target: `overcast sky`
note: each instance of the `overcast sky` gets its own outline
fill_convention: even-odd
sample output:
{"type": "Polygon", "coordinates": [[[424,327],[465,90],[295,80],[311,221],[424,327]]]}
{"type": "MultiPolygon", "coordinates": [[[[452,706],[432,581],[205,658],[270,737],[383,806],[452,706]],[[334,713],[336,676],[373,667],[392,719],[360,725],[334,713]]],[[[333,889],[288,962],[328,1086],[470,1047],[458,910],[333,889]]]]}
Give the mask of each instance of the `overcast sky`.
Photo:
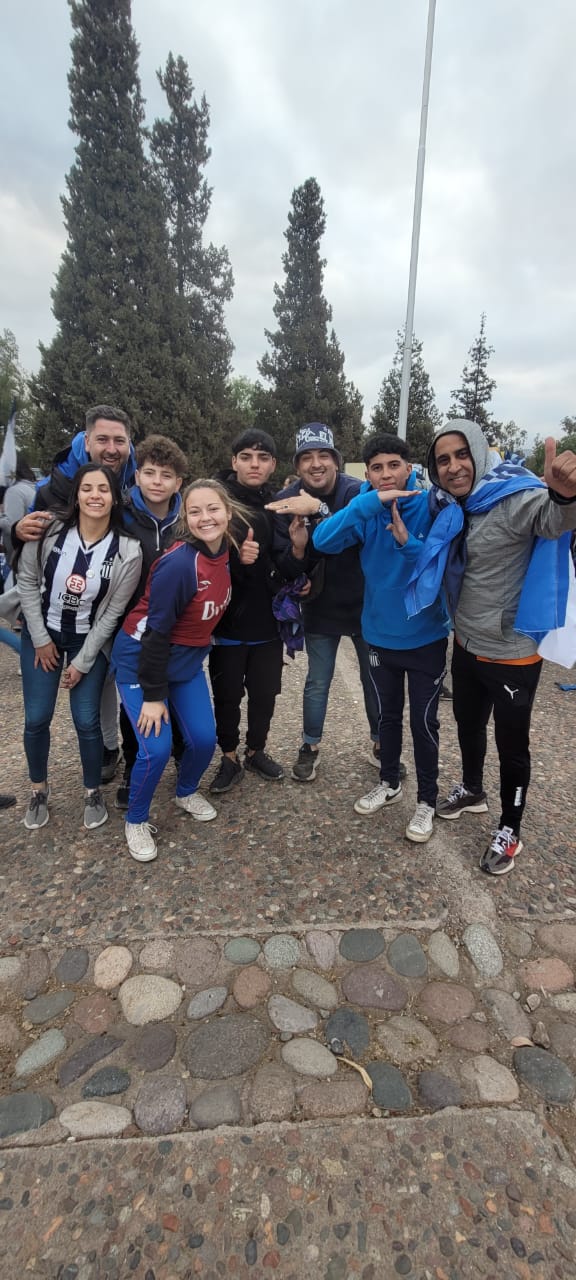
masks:
{"type": "MultiPolygon", "coordinates": [[[[132,17],[141,50],[140,69],[148,123],[165,110],[155,73],[170,51],[186,58],[198,94],[205,92],[211,109],[209,180],[214,189],[209,238],[228,247],[237,284],[228,315],[236,371],[254,378],[265,346],[264,327],[273,327],[273,283],[282,278],[281,257],[292,189],[313,175],[320,183],[327,214],[325,291],[351,379],[364,397],[366,423],[390,363],[405,312],[428,0],[161,0],[133,0],[132,17]]],[[[445,412],[485,310],[488,340],[496,349],[489,368],[498,385],[492,408],[499,420],[513,418],[531,434],[556,429],[564,414],[576,414],[576,273],[574,57],[576,46],[576,4],[567,0],[437,0],[415,326],[440,407],[445,412]]],[[[4,9],[0,74],[2,181],[0,199],[0,327],[14,330],[26,369],[38,367],[37,340],[49,340],[54,330],[49,294],[65,240],[59,199],[75,141],[67,126],[70,25],[66,0],[21,0],[4,9]]]]}

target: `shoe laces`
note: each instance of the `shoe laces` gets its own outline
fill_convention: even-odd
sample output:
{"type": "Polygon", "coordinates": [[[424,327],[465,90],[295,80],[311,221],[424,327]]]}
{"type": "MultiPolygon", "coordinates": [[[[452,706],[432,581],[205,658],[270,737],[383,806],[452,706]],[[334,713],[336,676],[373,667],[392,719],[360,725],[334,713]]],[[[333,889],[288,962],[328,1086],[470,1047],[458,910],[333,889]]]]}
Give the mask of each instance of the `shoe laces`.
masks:
{"type": "Polygon", "coordinates": [[[381,781],[368,792],[365,797],[365,801],[369,802],[380,797],[383,791],[390,791],[395,790],[395,788],[391,788],[389,783],[381,781]]]}
{"type": "Polygon", "coordinates": [[[452,803],[468,795],[468,792],[463,783],[456,783],[452,788],[448,796],[448,803],[452,803]]]}
{"type": "Polygon", "coordinates": [[[41,807],[47,804],[47,793],[43,791],[34,791],[32,795],[29,806],[29,811],[37,815],[41,807]]]}
{"type": "Polygon", "coordinates": [[[509,854],[510,848],[518,843],[518,838],[514,831],[509,827],[504,827],[494,832],[490,850],[501,855],[509,854]]]}
{"type": "Polygon", "coordinates": [[[428,825],[429,817],[434,812],[426,802],[418,802],[414,815],[410,822],[410,826],[424,828],[428,825]]]}
{"type": "Polygon", "coordinates": [[[85,796],[85,807],[97,807],[103,804],[100,790],[96,789],[85,796]]]}

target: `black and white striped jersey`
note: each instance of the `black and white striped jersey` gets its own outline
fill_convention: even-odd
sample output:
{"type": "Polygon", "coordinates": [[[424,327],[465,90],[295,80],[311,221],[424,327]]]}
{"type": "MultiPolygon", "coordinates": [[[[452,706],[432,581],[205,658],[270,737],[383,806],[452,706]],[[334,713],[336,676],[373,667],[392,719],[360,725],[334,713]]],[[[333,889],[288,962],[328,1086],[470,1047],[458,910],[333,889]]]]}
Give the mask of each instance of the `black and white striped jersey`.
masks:
{"type": "Polygon", "coordinates": [[[119,536],[110,531],[100,540],[90,546],[85,545],[76,526],[60,532],[45,565],[42,593],[42,608],[47,627],[52,630],[81,635],[88,633],[99,605],[108,591],[113,562],[119,551],[119,536]]]}

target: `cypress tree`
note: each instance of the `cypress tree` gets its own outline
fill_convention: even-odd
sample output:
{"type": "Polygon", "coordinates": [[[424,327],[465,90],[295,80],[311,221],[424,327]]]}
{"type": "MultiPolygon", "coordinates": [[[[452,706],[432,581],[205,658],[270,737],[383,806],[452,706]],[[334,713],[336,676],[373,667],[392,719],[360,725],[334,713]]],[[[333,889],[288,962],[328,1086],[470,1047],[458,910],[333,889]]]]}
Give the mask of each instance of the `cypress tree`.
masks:
{"type": "Polygon", "coordinates": [[[487,427],[491,421],[491,414],[488,408],[497,382],[490,378],[487,371],[489,359],[495,349],[487,343],[485,331],[486,314],[482,312],[479,335],[469,350],[469,358],[463,369],[461,386],[451,392],[452,401],[448,414],[448,418],[461,417],[476,422],[482,427],[487,427]]]}
{"type": "MultiPolygon", "coordinates": [[[[413,335],[407,428],[407,441],[414,461],[425,465],[429,448],[435,432],[441,426],[442,416],[436,407],[434,390],[431,384],[429,375],[425,368],[422,355],[422,342],[413,335]]],[[[403,354],[404,333],[401,329],[397,335],[397,345],[390,372],[383,380],[371,420],[371,427],[376,432],[389,432],[396,434],[398,430],[403,354]]]]}
{"type": "Polygon", "coordinates": [[[37,410],[37,436],[61,437],[62,444],[82,423],[86,406],[100,402],[117,404],[132,416],[137,437],[153,427],[170,431],[185,448],[188,444],[182,400],[185,381],[174,306],[175,286],[169,255],[162,201],[143,150],[143,108],[138,71],[138,46],[132,29],[130,0],[69,0],[73,30],[72,65],[68,78],[70,93],[70,127],[78,139],[73,163],[66,180],[67,193],[62,202],[68,238],[52,295],[57,331],[51,345],[41,347],[41,368],[31,387],[37,410]]]}
{"type": "Polygon", "coordinates": [[[320,244],[326,223],[323,201],[318,183],[312,177],[293,192],[286,233],[287,248],[282,258],[285,279],[283,285],[274,284],[275,300],[273,311],[279,325],[275,331],[265,330],[270,349],[258,364],[259,372],[272,386],[257,393],[257,423],[272,433],[277,443],[281,460],[284,464],[292,457],[296,430],[308,421],[322,421],[333,429],[336,443],[348,459],[359,457],[362,440],[362,400],[357,390],[344,374],[344,357],[331,324],[332,311],[323,294],[324,260],[320,254],[320,244]]]}
{"type": "Polygon", "coordinates": [[[186,61],[170,53],[164,70],[157,73],[169,110],[168,119],[156,119],[151,134],[151,151],[154,170],[162,192],[169,233],[170,256],[175,273],[179,307],[181,349],[198,436],[198,447],[202,461],[209,464],[214,461],[226,398],[226,388],[233,346],[226,329],[224,307],[233,295],[233,279],[227,249],[203,244],[203,234],[211,203],[212,191],[203,175],[211,153],[208,143],[209,109],[205,96],[197,103],[194,98],[194,88],[186,61]]]}

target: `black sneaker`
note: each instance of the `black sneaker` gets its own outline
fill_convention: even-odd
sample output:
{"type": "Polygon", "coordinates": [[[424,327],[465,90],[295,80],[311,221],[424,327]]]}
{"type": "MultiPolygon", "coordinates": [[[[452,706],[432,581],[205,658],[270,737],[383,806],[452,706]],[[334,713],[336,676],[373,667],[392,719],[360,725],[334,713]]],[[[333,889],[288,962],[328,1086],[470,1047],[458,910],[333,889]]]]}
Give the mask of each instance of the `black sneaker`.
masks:
{"type": "Polygon", "coordinates": [[[441,684],[439,695],[439,699],[452,701],[453,697],[451,690],[443,683],[441,684]]]}
{"type": "Polygon", "coordinates": [[[292,768],[292,778],[297,781],[310,782],[315,780],[318,763],[319,750],[314,750],[310,744],[305,743],[299,750],[298,757],[292,768]]]}
{"type": "Polygon", "coordinates": [[[238,759],[232,760],[227,756],[223,754],[219,769],[209,787],[210,793],[217,794],[226,792],[242,781],[243,771],[242,766],[238,759]]]}
{"type": "Polygon", "coordinates": [[[523,850],[523,844],[519,836],[509,827],[502,827],[495,832],[491,843],[482,855],[479,863],[481,870],[492,875],[503,875],[509,873],[515,866],[515,857],[523,850]]]}
{"type": "Polygon", "coordinates": [[[254,772],[266,780],[280,780],[284,778],[284,771],[281,765],[276,762],[266,753],[262,750],[257,750],[251,755],[246,752],[244,758],[244,768],[245,770],[254,772]]]}
{"type": "Polygon", "coordinates": [[[485,791],[475,794],[467,790],[461,782],[454,786],[446,799],[437,801],[436,808],[436,815],[449,820],[458,819],[464,812],[483,813],[488,811],[487,798],[485,791]]]}
{"type": "Polygon", "coordinates": [[[117,789],[115,801],[115,807],[120,810],[127,810],[129,806],[131,776],[132,768],[125,764],[122,782],[117,789]]]}
{"type": "Polygon", "coordinates": [[[120,755],[119,748],[111,749],[104,747],[101,776],[101,785],[109,784],[114,778],[116,774],[120,755]]]}

